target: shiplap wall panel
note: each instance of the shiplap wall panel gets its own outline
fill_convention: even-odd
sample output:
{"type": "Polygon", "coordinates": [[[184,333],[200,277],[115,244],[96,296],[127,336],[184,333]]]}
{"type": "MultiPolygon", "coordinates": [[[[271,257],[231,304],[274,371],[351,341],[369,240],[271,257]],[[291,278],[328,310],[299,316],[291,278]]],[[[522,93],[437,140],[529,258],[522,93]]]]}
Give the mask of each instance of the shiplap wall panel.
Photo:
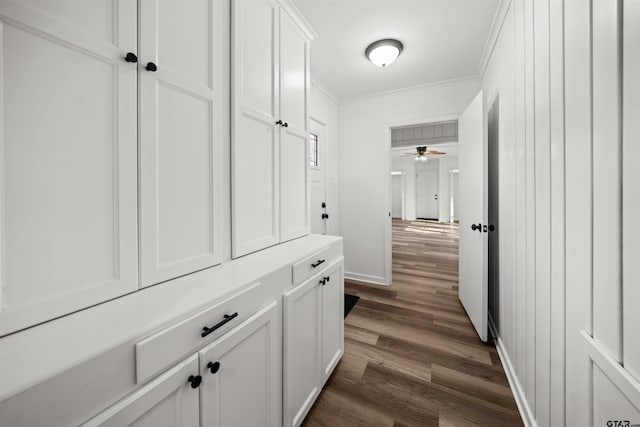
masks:
{"type": "Polygon", "coordinates": [[[623,138],[622,142],[623,200],[623,216],[622,220],[623,240],[622,244],[623,248],[623,365],[636,379],[640,381],[640,340],[637,327],[640,323],[640,263],[636,255],[640,253],[640,228],[636,225],[640,215],[640,168],[637,163],[640,158],[640,81],[640,50],[637,45],[640,38],[640,3],[636,0],[625,0],[623,5],[624,11],[623,34],[623,53],[624,57],[623,80],[624,95],[623,100],[623,138]]]}
{"type": "Polygon", "coordinates": [[[620,152],[621,146],[620,123],[621,119],[619,61],[619,2],[612,0],[607,1],[595,0],[593,4],[593,59],[593,150],[595,158],[593,173],[593,297],[593,335],[618,361],[622,360],[621,305],[620,232],[621,221],[620,174],[620,152]]]}
{"type": "Polygon", "coordinates": [[[526,287],[527,309],[526,317],[527,331],[527,343],[526,347],[527,357],[526,394],[527,401],[531,411],[535,414],[536,406],[536,310],[535,287],[536,280],[535,271],[535,208],[536,204],[535,193],[535,138],[534,115],[535,108],[534,101],[534,37],[533,14],[533,0],[524,0],[524,35],[525,57],[525,145],[526,167],[526,185],[524,190],[526,195],[526,287]]]}
{"type": "Polygon", "coordinates": [[[550,52],[549,27],[549,2],[537,0],[534,3],[534,53],[535,155],[535,189],[536,207],[535,212],[536,278],[536,408],[535,415],[538,426],[550,426],[550,317],[550,255],[551,251],[550,242],[551,183],[550,170],[550,79],[549,56],[550,52]]]}
{"type": "Polygon", "coordinates": [[[591,196],[592,160],[591,116],[591,22],[591,7],[589,1],[564,1],[565,75],[572,77],[565,79],[565,157],[566,213],[567,221],[565,226],[566,246],[566,298],[571,309],[566,311],[566,360],[571,363],[566,363],[566,425],[592,426],[591,411],[584,409],[590,407],[591,362],[585,351],[579,331],[591,332],[592,235],[591,196]]]}
{"type": "Polygon", "coordinates": [[[550,0],[549,7],[550,49],[550,117],[551,205],[551,314],[550,323],[551,327],[550,346],[551,353],[550,376],[550,425],[556,426],[564,424],[565,384],[564,318],[565,312],[564,229],[565,225],[564,208],[565,193],[564,170],[564,62],[563,58],[564,54],[563,37],[563,0],[550,0]]]}
{"type": "Polygon", "coordinates": [[[515,361],[516,373],[522,385],[526,380],[528,355],[527,350],[527,290],[526,239],[526,192],[522,190],[526,189],[526,156],[525,73],[524,14],[524,0],[513,0],[514,30],[514,63],[515,71],[514,75],[515,145],[515,202],[516,228],[515,232],[516,244],[516,305],[516,354],[515,361]]]}
{"type": "Polygon", "coordinates": [[[514,83],[514,15],[511,10],[507,15],[503,24],[503,32],[509,36],[504,38],[500,47],[501,54],[500,79],[502,83],[500,94],[500,194],[501,206],[499,215],[500,225],[500,243],[501,261],[509,261],[500,263],[500,292],[502,312],[500,316],[502,332],[507,350],[511,354],[516,354],[516,314],[516,276],[515,272],[517,255],[516,251],[515,230],[516,219],[515,214],[515,130],[514,83]]]}

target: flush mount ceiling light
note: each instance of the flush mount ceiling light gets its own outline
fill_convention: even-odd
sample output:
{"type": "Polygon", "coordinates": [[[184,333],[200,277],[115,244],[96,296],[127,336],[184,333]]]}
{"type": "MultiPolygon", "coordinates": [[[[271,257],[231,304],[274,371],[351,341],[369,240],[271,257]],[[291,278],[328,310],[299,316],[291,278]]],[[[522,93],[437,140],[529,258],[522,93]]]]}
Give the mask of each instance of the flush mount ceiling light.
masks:
{"type": "Polygon", "coordinates": [[[394,62],[403,50],[403,44],[399,41],[395,39],[383,39],[372,43],[365,49],[365,56],[374,64],[380,67],[385,67],[394,62]]]}

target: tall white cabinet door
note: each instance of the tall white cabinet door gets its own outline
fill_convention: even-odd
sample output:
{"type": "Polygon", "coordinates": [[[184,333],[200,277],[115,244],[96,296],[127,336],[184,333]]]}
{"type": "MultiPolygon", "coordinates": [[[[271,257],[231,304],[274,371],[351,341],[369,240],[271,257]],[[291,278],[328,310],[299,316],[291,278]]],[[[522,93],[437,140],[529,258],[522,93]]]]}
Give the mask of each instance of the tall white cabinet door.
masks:
{"type": "Polygon", "coordinates": [[[281,198],[280,209],[281,213],[280,240],[284,241],[310,234],[310,207],[308,174],[309,166],[308,121],[309,73],[309,52],[310,42],[297,25],[285,11],[281,11],[280,26],[280,57],[281,61],[280,80],[280,117],[285,122],[281,133],[280,158],[280,188],[281,198]]]}
{"type": "Polygon", "coordinates": [[[88,0],[80,7],[78,1],[2,0],[0,6],[0,200],[0,336],[115,297],[137,289],[136,66],[124,60],[127,52],[136,53],[136,2],[88,0]]]}
{"type": "Polygon", "coordinates": [[[322,384],[324,385],[338,363],[344,352],[344,288],[343,265],[341,261],[338,266],[330,270],[324,276],[324,283],[322,287],[322,384]]]}
{"type": "Polygon", "coordinates": [[[207,0],[140,0],[140,51],[139,60],[140,102],[140,233],[141,285],[147,286],[218,264],[222,261],[221,244],[221,161],[222,139],[221,120],[222,98],[221,76],[222,34],[222,2],[207,0]]]}
{"type": "Polygon", "coordinates": [[[284,294],[284,356],[283,360],[284,372],[284,426],[299,426],[310,409],[319,393],[321,386],[321,342],[322,300],[320,276],[316,276],[284,294]]]}
{"type": "Polygon", "coordinates": [[[274,302],[200,352],[200,368],[203,378],[201,393],[203,427],[253,426],[282,426],[282,347],[281,308],[279,302],[274,302]]]}
{"type": "Polygon", "coordinates": [[[200,406],[198,389],[191,387],[198,383],[188,380],[202,381],[198,373],[198,360],[197,355],[193,355],[167,372],[86,423],[83,427],[177,427],[200,427],[200,406]]]}
{"type": "Polygon", "coordinates": [[[232,170],[232,249],[233,257],[241,256],[278,243],[280,239],[279,224],[279,199],[280,195],[279,182],[280,159],[279,146],[278,103],[278,63],[279,47],[278,43],[279,7],[274,0],[233,0],[232,6],[233,24],[233,77],[232,170]]]}

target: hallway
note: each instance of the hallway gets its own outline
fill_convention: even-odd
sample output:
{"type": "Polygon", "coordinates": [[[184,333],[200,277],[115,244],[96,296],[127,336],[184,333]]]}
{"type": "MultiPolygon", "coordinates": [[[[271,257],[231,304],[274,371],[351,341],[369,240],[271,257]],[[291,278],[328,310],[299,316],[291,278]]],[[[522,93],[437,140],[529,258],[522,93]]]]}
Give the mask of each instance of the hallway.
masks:
{"type": "Polygon", "coordinates": [[[458,226],[432,222],[393,220],[393,285],[389,288],[345,280],[345,293],[361,296],[360,300],[345,320],[345,354],[305,421],[305,426],[477,426],[496,425],[512,426],[523,425],[495,348],[479,340],[458,299],[458,226]]]}

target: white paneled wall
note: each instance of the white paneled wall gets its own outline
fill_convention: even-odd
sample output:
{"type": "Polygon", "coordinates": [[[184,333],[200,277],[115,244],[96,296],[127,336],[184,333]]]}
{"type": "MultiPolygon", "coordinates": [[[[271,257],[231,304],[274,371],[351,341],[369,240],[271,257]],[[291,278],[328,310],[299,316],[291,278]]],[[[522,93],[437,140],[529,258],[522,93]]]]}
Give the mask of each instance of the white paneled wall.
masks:
{"type": "Polygon", "coordinates": [[[635,0],[510,0],[503,18],[500,33],[483,76],[485,113],[498,97],[500,106],[500,311],[496,328],[499,348],[526,424],[544,426],[605,425],[610,420],[628,420],[631,424],[640,423],[640,337],[636,331],[640,322],[640,233],[635,224],[640,216],[640,143],[640,83],[640,51],[636,48],[640,35],[640,3],[635,0]]]}

